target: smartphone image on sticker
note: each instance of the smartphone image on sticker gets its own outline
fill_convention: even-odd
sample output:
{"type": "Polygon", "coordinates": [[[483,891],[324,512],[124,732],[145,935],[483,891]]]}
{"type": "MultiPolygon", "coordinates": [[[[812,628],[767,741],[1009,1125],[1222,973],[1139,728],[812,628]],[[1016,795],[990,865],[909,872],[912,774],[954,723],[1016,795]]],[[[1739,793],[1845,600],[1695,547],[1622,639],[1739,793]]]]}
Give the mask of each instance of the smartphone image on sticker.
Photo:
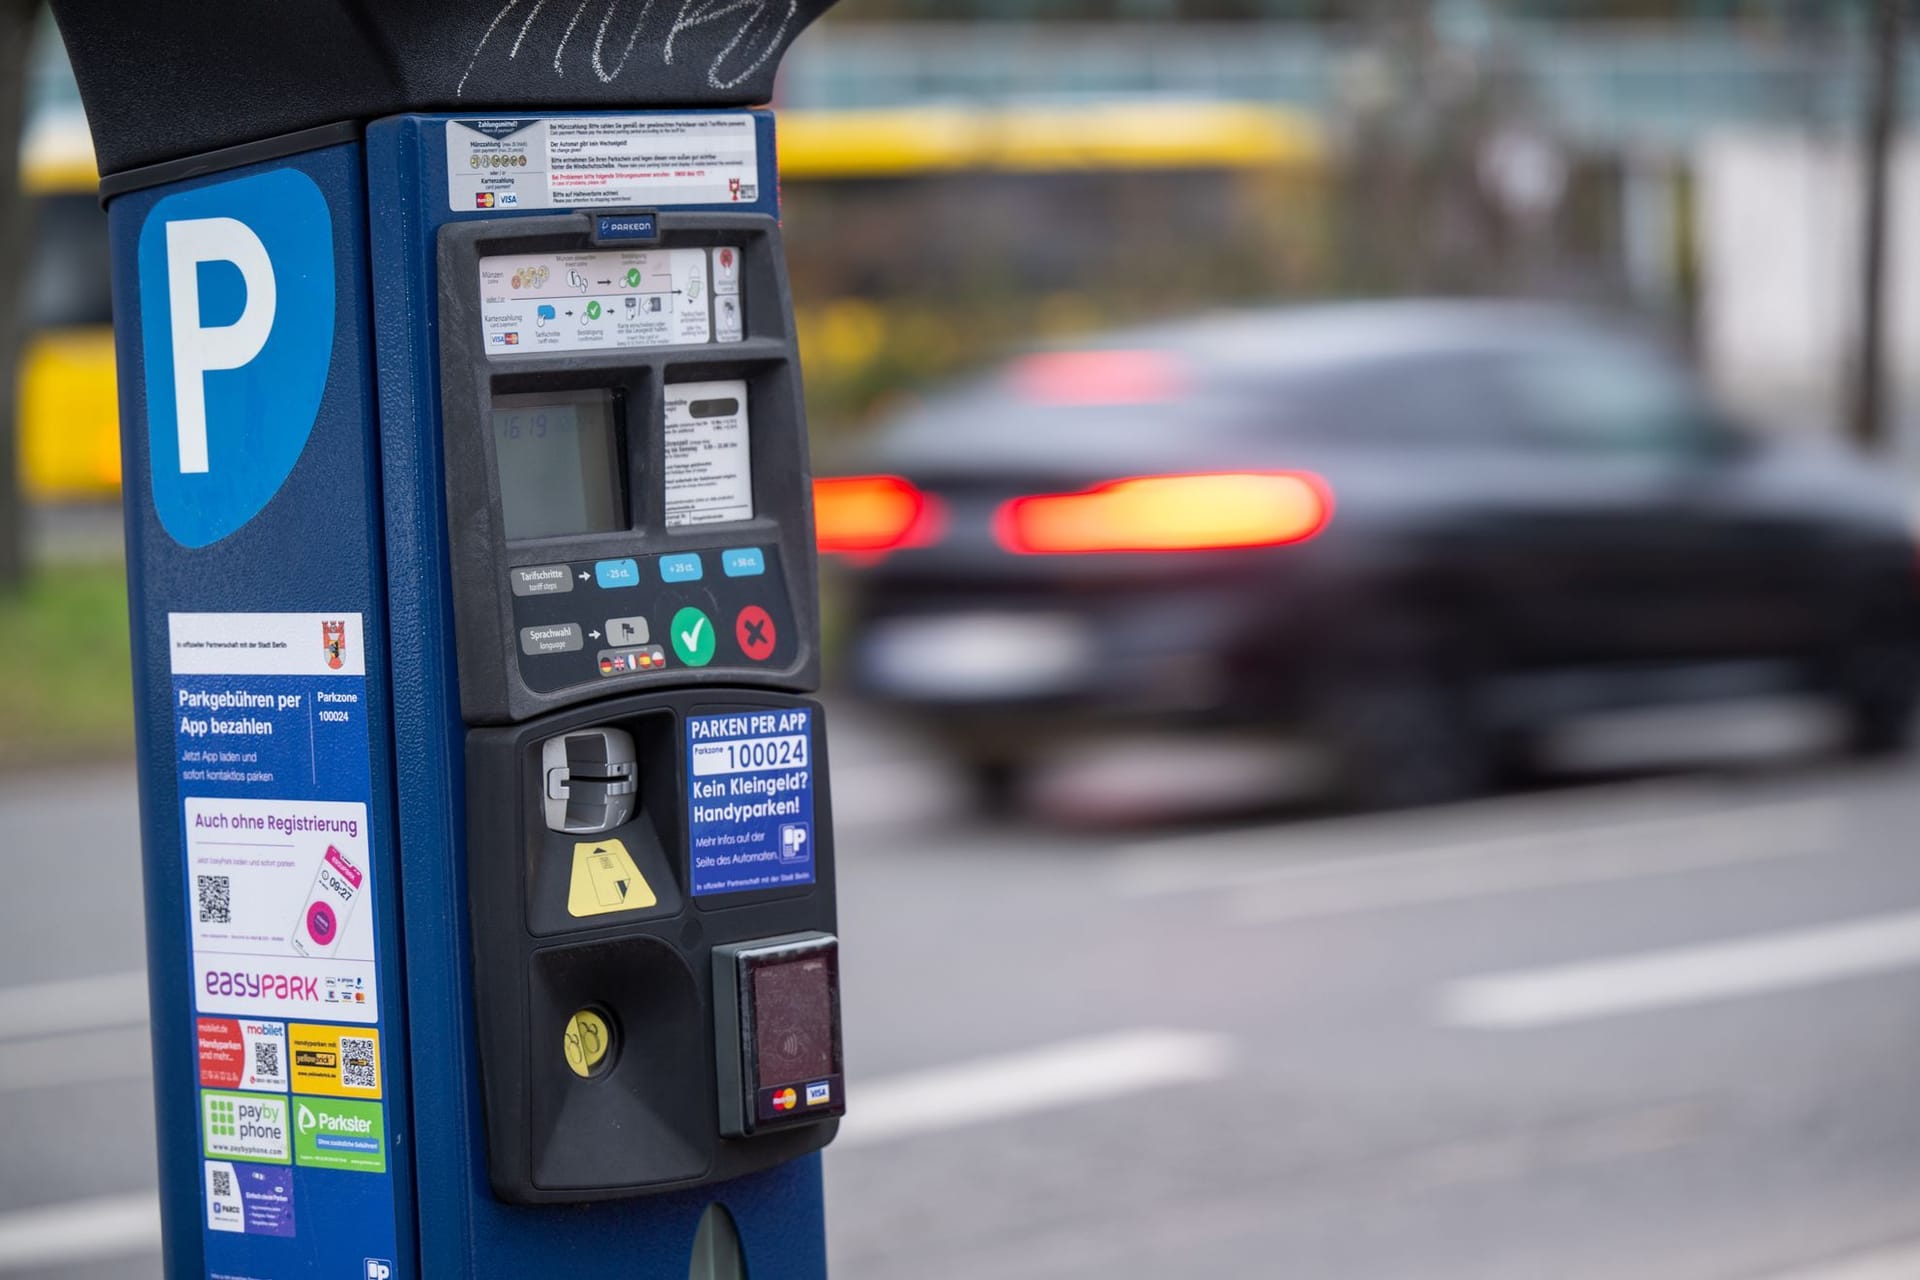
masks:
{"type": "Polygon", "coordinates": [[[295,923],[292,935],[292,946],[300,954],[314,958],[331,956],[336,949],[364,882],[364,872],[330,844],[319,867],[314,884],[295,923]]]}

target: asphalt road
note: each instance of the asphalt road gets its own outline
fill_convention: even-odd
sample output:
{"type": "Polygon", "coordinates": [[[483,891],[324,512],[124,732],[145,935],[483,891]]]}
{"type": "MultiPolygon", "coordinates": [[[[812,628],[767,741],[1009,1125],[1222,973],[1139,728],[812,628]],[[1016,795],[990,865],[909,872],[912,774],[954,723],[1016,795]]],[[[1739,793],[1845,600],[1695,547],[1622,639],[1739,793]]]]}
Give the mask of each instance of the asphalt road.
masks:
{"type": "MultiPolygon", "coordinates": [[[[1412,814],[1363,818],[1193,811],[1227,769],[1169,750],[1050,784],[1039,820],[988,825],[961,816],[937,769],[843,715],[836,746],[851,1117],[827,1160],[831,1248],[839,1280],[964,1277],[1630,1277],[1634,1280],[1873,1280],[1920,1275],[1920,759],[1855,767],[1790,756],[1706,774],[1603,782],[1412,814]]],[[[124,769],[0,780],[7,887],[0,913],[0,1275],[136,1278],[157,1275],[134,802],[124,769]]]]}

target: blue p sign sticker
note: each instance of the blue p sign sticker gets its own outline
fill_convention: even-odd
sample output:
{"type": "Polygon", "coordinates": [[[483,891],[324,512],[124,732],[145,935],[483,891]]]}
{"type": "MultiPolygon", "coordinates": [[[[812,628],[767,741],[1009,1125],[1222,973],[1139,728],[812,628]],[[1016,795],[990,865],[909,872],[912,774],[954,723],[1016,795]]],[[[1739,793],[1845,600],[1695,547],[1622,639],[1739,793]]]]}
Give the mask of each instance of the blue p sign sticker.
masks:
{"type": "Polygon", "coordinates": [[[177,193],[157,201],[141,228],[138,250],[152,492],[160,523],[182,546],[203,547],[229,536],[257,515],[285,482],[303,451],[318,415],[331,363],[335,324],[335,285],[332,220],[325,197],[310,176],[290,167],[177,193]]]}

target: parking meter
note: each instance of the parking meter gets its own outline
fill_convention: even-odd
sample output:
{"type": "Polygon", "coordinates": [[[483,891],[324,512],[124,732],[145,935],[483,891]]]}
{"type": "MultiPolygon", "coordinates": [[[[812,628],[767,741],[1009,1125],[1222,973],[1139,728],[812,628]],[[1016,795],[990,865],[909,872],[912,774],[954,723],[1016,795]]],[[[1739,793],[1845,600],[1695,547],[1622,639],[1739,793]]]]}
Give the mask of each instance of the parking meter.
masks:
{"type": "Polygon", "coordinates": [[[781,52],[824,2],[626,8],[613,4],[274,10],[215,3],[183,17],[74,2],[55,5],[93,125],[112,230],[163,1214],[170,1276],[532,1276],[586,1270],[648,1276],[820,1277],[825,1270],[818,1156],[846,1109],[825,716],[816,701],[819,627],[803,402],[779,223],[774,121],[764,102],[781,52]]]}

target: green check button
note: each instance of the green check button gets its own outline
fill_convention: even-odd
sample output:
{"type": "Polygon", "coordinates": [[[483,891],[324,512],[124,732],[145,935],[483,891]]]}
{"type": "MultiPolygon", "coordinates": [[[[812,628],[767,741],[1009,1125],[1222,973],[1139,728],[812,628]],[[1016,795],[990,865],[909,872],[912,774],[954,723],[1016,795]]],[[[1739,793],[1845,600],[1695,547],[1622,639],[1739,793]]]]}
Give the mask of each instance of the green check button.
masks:
{"type": "Polygon", "coordinates": [[[707,615],[698,608],[688,606],[678,610],[671,621],[670,636],[675,653],[689,667],[705,667],[714,657],[716,641],[713,627],[707,615]]]}

